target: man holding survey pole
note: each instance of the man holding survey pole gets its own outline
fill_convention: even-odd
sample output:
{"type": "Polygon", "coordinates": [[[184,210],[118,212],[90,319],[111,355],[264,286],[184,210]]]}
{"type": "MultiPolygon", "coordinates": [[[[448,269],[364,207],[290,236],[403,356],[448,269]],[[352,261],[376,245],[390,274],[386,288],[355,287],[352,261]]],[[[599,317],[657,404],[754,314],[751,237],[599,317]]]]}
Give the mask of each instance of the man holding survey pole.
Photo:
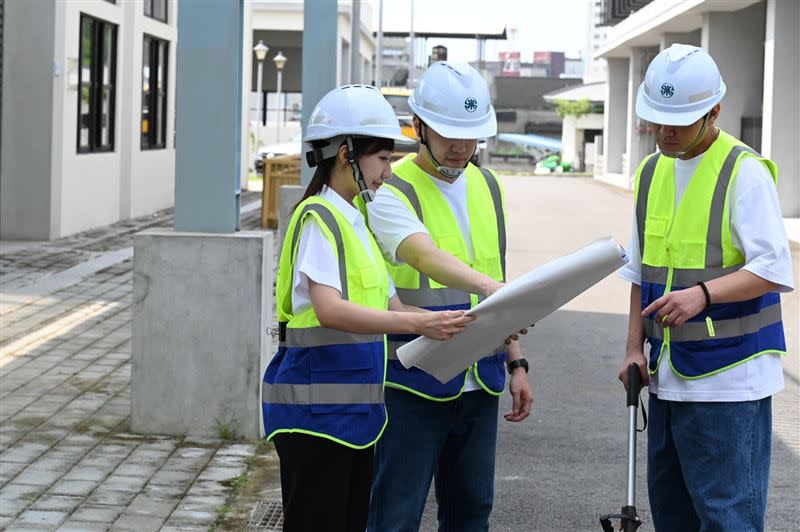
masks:
{"type": "MultiPolygon", "coordinates": [[[[469,164],[479,139],[496,135],[496,120],[486,83],[478,72],[466,64],[438,62],[429,66],[409,99],[421,153],[400,163],[367,207],[370,226],[382,250],[399,295],[410,304],[429,309],[468,309],[503,286],[505,279],[505,218],[502,187],[491,171],[469,164]]],[[[404,368],[395,355],[398,347],[416,337],[412,335],[388,335],[388,358],[385,400],[390,422],[376,449],[374,479],[368,527],[371,532],[418,531],[430,484],[434,476],[440,530],[486,531],[493,503],[498,400],[505,387],[505,372],[511,373],[509,389],[513,397],[513,411],[504,415],[506,420],[517,423],[529,416],[532,400],[526,364],[516,340],[488,354],[445,384],[416,367],[404,368]]]]}
{"type": "Polygon", "coordinates": [[[771,450],[771,396],[784,388],[781,357],[786,352],[779,293],[793,290],[791,258],[775,185],[778,174],[777,165],[716,126],[726,88],[715,62],[704,49],[676,43],[657,55],[651,63],[637,95],[636,114],[648,122],[660,151],[645,158],[636,174],[636,204],[629,264],[620,273],[632,283],[627,351],[619,376],[627,387],[625,369],[633,361],[641,366],[643,380],[650,388],[648,438],[648,487],[653,522],[657,531],[741,530],[763,531],[771,450]],[[645,339],[649,345],[649,362],[642,349],[645,339]]]}

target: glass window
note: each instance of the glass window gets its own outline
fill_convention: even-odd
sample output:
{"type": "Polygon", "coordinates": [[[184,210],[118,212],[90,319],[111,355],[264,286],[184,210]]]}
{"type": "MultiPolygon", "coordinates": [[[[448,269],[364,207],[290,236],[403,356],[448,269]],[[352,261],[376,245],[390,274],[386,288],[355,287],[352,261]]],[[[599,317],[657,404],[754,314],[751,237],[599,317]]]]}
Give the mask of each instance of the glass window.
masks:
{"type": "Polygon", "coordinates": [[[145,34],[143,41],[142,88],[141,129],[141,149],[166,148],[167,85],[168,61],[168,42],[145,34]]]}
{"type": "Polygon", "coordinates": [[[167,0],[144,0],[144,15],[166,23],[167,21],[167,13],[168,9],[167,0]]]}
{"type": "Polygon", "coordinates": [[[116,25],[83,14],[80,21],[79,71],[77,148],[79,152],[113,151],[114,147],[116,55],[116,39],[117,29],[116,25]]]}

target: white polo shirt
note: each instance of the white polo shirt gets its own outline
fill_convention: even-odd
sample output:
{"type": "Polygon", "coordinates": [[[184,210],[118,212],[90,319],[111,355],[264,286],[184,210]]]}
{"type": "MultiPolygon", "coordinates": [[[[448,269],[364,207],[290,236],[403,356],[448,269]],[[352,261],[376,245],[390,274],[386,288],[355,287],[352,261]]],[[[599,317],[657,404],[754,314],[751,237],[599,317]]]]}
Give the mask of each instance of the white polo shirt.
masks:
{"type": "MultiPolygon", "coordinates": [[[[776,188],[771,175],[764,164],[752,157],[745,157],[740,161],[739,169],[728,195],[732,241],[745,257],[745,269],[762,278],[779,285],[779,292],[788,292],[794,289],[791,255],[776,188]]],[[[683,379],[674,373],[666,359],[662,359],[656,375],[651,376],[649,390],[663,400],[694,402],[717,401],[748,401],[761,399],[772,395],[783,389],[784,385],[781,356],[767,354],[711,376],[693,380],[683,379]]],[[[641,261],[638,238],[636,214],[634,210],[633,229],[628,253],[631,260],[618,272],[621,277],[637,285],[641,285],[641,261]]],[[[675,159],[675,203],[676,209],[694,172],[706,153],[687,160],[675,159]]]]}
{"type": "MultiPolygon", "coordinates": [[[[377,192],[374,200],[366,205],[371,222],[370,227],[386,259],[396,264],[402,264],[402,260],[397,257],[397,248],[407,237],[417,233],[430,234],[425,226],[394,193],[385,187],[380,187],[377,192]]],[[[470,225],[467,207],[467,181],[463,174],[450,182],[428,176],[441,192],[455,217],[461,234],[466,244],[470,259],[474,258],[474,248],[471,240],[470,225]]],[[[463,391],[467,392],[482,389],[470,368],[463,391]]]]}
{"type": "MultiPolygon", "coordinates": [[[[301,232],[295,264],[292,291],[292,308],[295,316],[311,305],[309,287],[309,278],[317,283],[332,287],[341,292],[342,290],[337,257],[334,248],[321,229],[317,220],[313,217],[305,223],[301,232]]],[[[358,237],[371,257],[375,258],[372,253],[366,223],[361,212],[328,186],[324,186],[319,196],[333,205],[352,225],[358,237]]],[[[397,293],[389,276],[389,299],[397,293]]]]}

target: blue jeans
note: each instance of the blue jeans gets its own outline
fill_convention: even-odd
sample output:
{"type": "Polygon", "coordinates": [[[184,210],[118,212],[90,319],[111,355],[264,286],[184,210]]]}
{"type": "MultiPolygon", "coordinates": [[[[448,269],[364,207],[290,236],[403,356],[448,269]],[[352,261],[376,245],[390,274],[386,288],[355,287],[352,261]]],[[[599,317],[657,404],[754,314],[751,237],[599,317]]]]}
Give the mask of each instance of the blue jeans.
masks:
{"type": "Polygon", "coordinates": [[[441,402],[428,400],[411,393],[386,387],[385,401],[389,417],[387,429],[376,446],[373,483],[368,522],[369,532],[418,532],[431,480],[435,476],[435,490],[438,510],[439,532],[472,532],[487,531],[489,517],[493,506],[495,457],[498,416],[498,398],[481,391],[468,392],[453,401],[441,402]]]}
{"type": "Polygon", "coordinates": [[[648,446],[648,485],[651,511],[655,530],[659,532],[761,532],[764,528],[771,454],[771,397],[756,401],[734,402],[677,402],[660,400],[651,393],[649,405],[648,446]]]}

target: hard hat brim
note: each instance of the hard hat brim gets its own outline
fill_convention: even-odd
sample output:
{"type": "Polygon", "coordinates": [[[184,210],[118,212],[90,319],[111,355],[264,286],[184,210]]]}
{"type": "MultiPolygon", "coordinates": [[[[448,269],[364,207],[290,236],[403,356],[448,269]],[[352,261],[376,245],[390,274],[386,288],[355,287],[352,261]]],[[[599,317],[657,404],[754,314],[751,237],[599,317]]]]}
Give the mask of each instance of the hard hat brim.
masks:
{"type": "Polygon", "coordinates": [[[493,137],[497,134],[497,124],[496,115],[492,106],[487,120],[483,124],[475,125],[466,125],[446,123],[427,113],[414,104],[411,106],[416,115],[428,126],[441,136],[448,139],[473,140],[488,138],[493,137]]]}
{"type": "Polygon", "coordinates": [[[698,106],[692,108],[682,112],[660,110],[653,105],[646,96],[644,89],[644,83],[640,84],[637,94],[635,109],[637,116],[641,119],[654,124],[674,126],[687,126],[696,122],[711,110],[715,105],[721,101],[726,92],[726,87],[724,83],[720,81],[721,85],[719,92],[712,98],[698,106]]]}

